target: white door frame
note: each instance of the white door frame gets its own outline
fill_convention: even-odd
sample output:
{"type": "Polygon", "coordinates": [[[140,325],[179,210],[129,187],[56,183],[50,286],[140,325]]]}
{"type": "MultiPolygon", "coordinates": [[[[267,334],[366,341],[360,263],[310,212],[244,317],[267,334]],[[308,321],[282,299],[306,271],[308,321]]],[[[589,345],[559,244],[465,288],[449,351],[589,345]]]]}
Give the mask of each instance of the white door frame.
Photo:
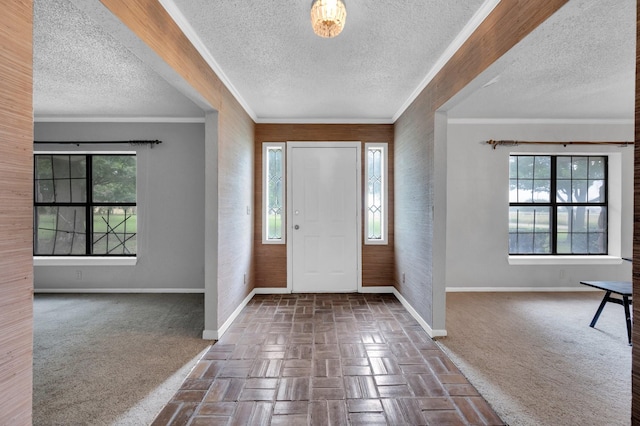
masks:
{"type": "Polygon", "coordinates": [[[362,150],[362,145],[360,141],[337,142],[319,142],[287,141],[287,157],[288,161],[286,162],[287,172],[286,184],[287,190],[287,213],[286,224],[287,230],[286,234],[287,256],[287,292],[293,292],[293,267],[292,260],[293,246],[292,242],[293,234],[293,219],[292,186],[291,182],[292,174],[292,148],[356,148],[356,189],[357,193],[356,206],[357,215],[356,219],[357,227],[356,233],[357,243],[357,292],[362,293],[362,164],[361,160],[362,150]]]}

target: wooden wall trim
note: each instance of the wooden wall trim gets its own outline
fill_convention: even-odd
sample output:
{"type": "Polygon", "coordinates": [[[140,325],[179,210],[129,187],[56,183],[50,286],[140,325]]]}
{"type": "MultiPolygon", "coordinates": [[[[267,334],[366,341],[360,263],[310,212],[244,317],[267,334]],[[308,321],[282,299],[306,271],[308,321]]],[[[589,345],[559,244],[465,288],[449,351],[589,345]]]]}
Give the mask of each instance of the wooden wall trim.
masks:
{"type": "MultiPolygon", "coordinates": [[[[253,289],[253,280],[251,275],[252,245],[252,219],[245,214],[239,214],[238,205],[242,213],[250,206],[253,188],[253,166],[254,122],[251,117],[211,68],[158,0],[100,0],[108,9],[150,47],[207,101],[218,113],[217,143],[218,159],[216,172],[219,178],[217,190],[218,232],[218,264],[217,277],[205,277],[205,282],[215,282],[217,294],[217,324],[207,324],[207,328],[214,327],[225,322],[236,308],[253,289]]],[[[205,312],[206,319],[214,317],[205,312]]],[[[205,309],[213,309],[208,304],[205,309]]]]}
{"type": "Polygon", "coordinates": [[[445,268],[441,257],[433,254],[446,252],[446,241],[434,237],[434,229],[446,226],[446,218],[438,219],[433,215],[436,198],[435,173],[435,163],[441,164],[446,158],[435,158],[442,149],[436,149],[434,122],[437,110],[532,31],[569,1],[567,0],[502,0],[478,27],[399,118],[395,123],[394,145],[396,162],[395,173],[396,189],[395,243],[396,273],[395,280],[398,291],[433,329],[444,328],[445,283],[434,281],[434,272],[445,268]]]}
{"type": "Polygon", "coordinates": [[[142,40],[149,46],[204,97],[214,109],[220,110],[223,103],[223,91],[226,87],[164,8],[157,0],[99,0],[142,40]]]}
{"type": "Polygon", "coordinates": [[[468,84],[481,73],[569,1],[567,0],[546,0],[542,1],[520,0],[502,0],[482,23],[445,65],[431,82],[438,87],[433,91],[434,97],[434,110],[439,108],[468,84]]]}
{"type": "Polygon", "coordinates": [[[0,224],[0,425],[30,425],[32,418],[33,301],[32,221],[33,207],[33,170],[32,45],[33,5],[31,1],[3,2],[0,18],[0,216],[2,220],[0,224]]]}

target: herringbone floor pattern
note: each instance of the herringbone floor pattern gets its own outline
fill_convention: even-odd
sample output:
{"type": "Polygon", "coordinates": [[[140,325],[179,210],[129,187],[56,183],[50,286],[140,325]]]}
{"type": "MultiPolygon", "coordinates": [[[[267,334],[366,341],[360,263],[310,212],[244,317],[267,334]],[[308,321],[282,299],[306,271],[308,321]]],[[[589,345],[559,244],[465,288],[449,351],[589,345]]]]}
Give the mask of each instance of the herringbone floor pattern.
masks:
{"type": "Polygon", "coordinates": [[[229,329],[196,366],[175,396],[154,421],[154,425],[430,425],[499,425],[504,424],[485,401],[393,295],[349,294],[288,294],[284,295],[256,295],[229,329]]]}

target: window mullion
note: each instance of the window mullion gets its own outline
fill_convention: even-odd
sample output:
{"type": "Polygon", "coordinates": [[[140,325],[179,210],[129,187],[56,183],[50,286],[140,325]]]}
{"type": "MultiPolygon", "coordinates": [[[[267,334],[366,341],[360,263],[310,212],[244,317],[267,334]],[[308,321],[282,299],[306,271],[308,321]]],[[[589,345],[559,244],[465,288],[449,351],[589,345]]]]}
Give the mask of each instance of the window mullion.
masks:
{"type": "Polygon", "coordinates": [[[557,187],[557,174],[556,156],[551,156],[550,161],[551,166],[550,177],[551,180],[550,187],[551,194],[550,195],[551,221],[550,226],[551,250],[551,254],[557,254],[557,235],[558,231],[557,227],[558,219],[557,187]]]}
{"type": "Polygon", "coordinates": [[[93,196],[93,181],[92,177],[93,175],[92,171],[93,165],[92,163],[93,159],[93,155],[87,155],[85,176],[86,182],[86,201],[87,203],[85,207],[85,230],[86,234],[85,237],[85,251],[87,255],[91,255],[93,251],[93,214],[92,210],[93,196]]]}

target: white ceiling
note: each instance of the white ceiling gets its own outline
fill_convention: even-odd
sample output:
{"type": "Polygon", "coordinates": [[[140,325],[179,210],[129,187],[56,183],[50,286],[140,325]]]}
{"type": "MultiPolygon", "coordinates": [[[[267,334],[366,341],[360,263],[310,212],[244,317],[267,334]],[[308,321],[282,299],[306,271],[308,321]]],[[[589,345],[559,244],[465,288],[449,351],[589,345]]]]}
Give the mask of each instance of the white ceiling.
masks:
{"type": "MultiPolygon", "coordinates": [[[[310,0],[160,0],[254,119],[259,122],[393,122],[459,44],[499,0],[346,0],[348,14],[344,32],[333,40],[315,37],[309,23],[310,0]]],[[[445,107],[453,118],[576,119],[632,119],[634,114],[636,0],[572,0],[468,86],[445,107]]],[[[34,111],[36,120],[201,119],[208,106],[197,93],[96,0],[34,0],[34,111]]]]}

